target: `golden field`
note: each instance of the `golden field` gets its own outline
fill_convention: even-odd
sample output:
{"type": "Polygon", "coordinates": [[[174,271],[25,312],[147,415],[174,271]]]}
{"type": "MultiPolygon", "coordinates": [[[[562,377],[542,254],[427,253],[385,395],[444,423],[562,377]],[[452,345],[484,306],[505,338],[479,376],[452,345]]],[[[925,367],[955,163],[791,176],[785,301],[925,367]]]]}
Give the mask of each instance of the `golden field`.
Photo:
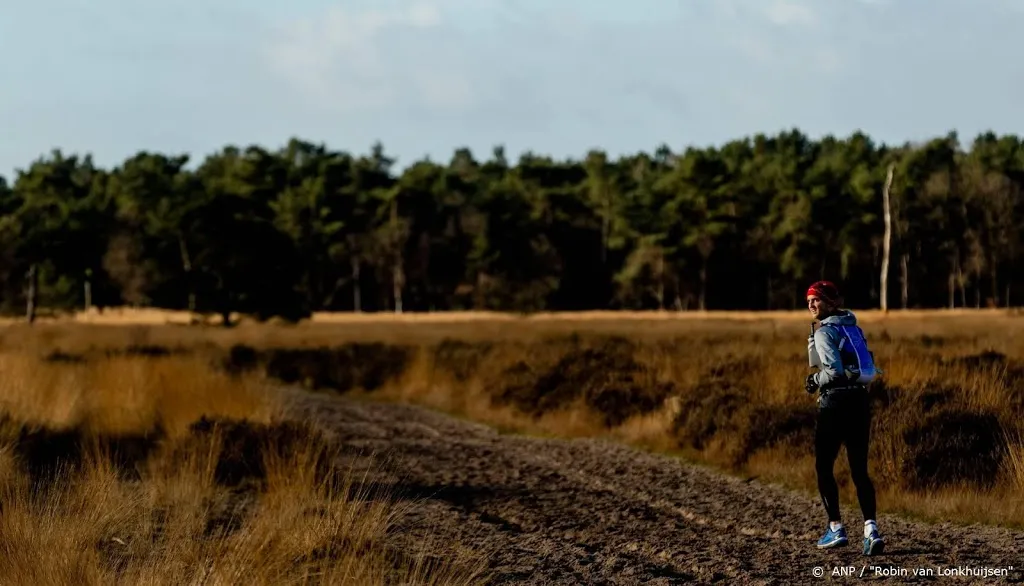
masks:
{"type": "MultiPolygon", "coordinates": [[[[231,376],[215,369],[203,357],[154,353],[116,354],[89,361],[55,359],[46,348],[48,332],[40,327],[31,332],[6,333],[0,359],[0,583],[44,585],[71,584],[479,584],[480,558],[451,546],[450,560],[440,563],[426,551],[395,550],[386,544],[386,535],[403,514],[403,505],[361,484],[358,475],[336,464],[336,447],[312,426],[284,419],[280,397],[262,376],[231,376]]],[[[89,332],[64,331],[88,341],[89,332]]]]}
{"type": "MultiPolygon", "coordinates": [[[[69,577],[97,584],[114,572],[143,584],[174,568],[213,572],[228,582],[233,572],[252,563],[267,582],[300,581],[319,572],[380,578],[386,554],[356,558],[336,550],[331,565],[311,553],[339,541],[377,543],[395,512],[384,503],[354,504],[320,484],[314,463],[325,448],[312,439],[298,463],[272,460],[259,484],[257,504],[240,517],[241,528],[201,539],[202,528],[231,497],[231,489],[218,484],[210,455],[217,426],[191,426],[203,415],[222,421],[246,419],[265,436],[276,426],[273,386],[280,382],[372,400],[416,403],[517,432],[573,437],[602,436],[815,494],[813,458],[814,398],[803,391],[809,321],[805,312],[727,314],[603,313],[509,316],[488,314],[320,315],[298,325],[244,323],[231,329],[186,325],[191,317],[157,312],[107,312],[27,325],[12,321],[0,331],[1,395],[10,420],[4,429],[2,471],[5,509],[0,541],[32,542],[32,548],[0,571],[34,572],[41,584],[69,577]],[[160,430],[164,435],[134,480],[94,456],[76,476],[50,481],[61,488],[37,499],[27,487],[31,476],[13,457],[30,421],[95,437],[160,430]],[[92,552],[43,565],[36,553],[56,549],[92,552]],[[185,458],[190,481],[166,474],[167,464],[185,458]],[[300,515],[298,501],[322,503],[311,517],[300,515]],[[304,474],[274,474],[274,466],[299,467],[304,474]]],[[[982,522],[1024,527],[1024,321],[1015,311],[857,312],[884,375],[872,389],[875,409],[870,466],[882,511],[963,523],[982,522]]],[[[835,467],[845,503],[856,502],[842,451],[835,467]]],[[[431,574],[436,582],[468,581],[473,572],[452,569],[431,574]]],[[[410,561],[409,572],[427,573],[410,561]]],[[[318,438],[311,430],[293,437],[318,438]]]]}

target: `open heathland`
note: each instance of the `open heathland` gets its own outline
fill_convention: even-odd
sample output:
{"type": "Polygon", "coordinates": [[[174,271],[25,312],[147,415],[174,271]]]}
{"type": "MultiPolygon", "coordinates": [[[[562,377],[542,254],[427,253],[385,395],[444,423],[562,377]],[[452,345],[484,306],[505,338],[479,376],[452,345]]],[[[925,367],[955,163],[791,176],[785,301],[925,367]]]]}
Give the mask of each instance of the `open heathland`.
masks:
{"type": "MultiPolygon", "coordinates": [[[[0,345],[29,348],[49,362],[84,361],[139,354],[191,356],[227,373],[250,373],[305,387],[418,403],[511,429],[560,435],[613,436],[643,447],[673,452],[747,476],[758,476],[810,491],[814,486],[812,442],[816,401],[801,390],[806,369],[805,340],[810,322],[804,313],[690,314],[596,312],[588,315],[552,314],[523,318],[494,314],[469,314],[325,316],[299,326],[245,325],[234,328],[129,325],[121,327],[64,323],[8,326],[0,345]]],[[[859,313],[862,325],[884,374],[871,390],[875,406],[870,467],[886,506],[934,518],[1024,524],[1021,490],[1024,483],[1024,342],[1019,341],[1024,320],[1006,311],[859,313]]],[[[838,479],[847,499],[853,496],[842,455],[837,462],[838,479]]]]}
{"type": "MultiPolygon", "coordinates": [[[[843,553],[814,553],[813,542],[825,523],[814,489],[813,440],[815,401],[804,391],[806,314],[759,314],[671,317],[666,314],[592,315],[582,316],[396,316],[322,317],[296,326],[243,324],[234,328],[123,325],[118,327],[63,323],[9,326],[0,340],[0,350],[29,352],[49,365],[97,368],[112,361],[144,359],[160,365],[189,360],[233,385],[247,380],[281,388],[282,409],[338,441],[350,464],[361,450],[391,454],[393,469],[366,474],[396,493],[413,494],[410,518],[421,522],[403,526],[404,539],[425,540],[429,528],[488,557],[497,582],[564,583],[599,581],[626,583],[730,578],[760,583],[785,583],[808,578],[812,560],[827,566],[856,561],[859,512],[842,453],[836,467],[854,548],[843,553]],[[464,421],[429,413],[420,407],[448,412],[464,421]]],[[[1019,342],[1022,320],[1010,312],[945,312],[883,315],[864,311],[861,322],[885,376],[871,388],[875,413],[870,468],[878,490],[883,531],[893,540],[885,563],[1010,566],[1024,544],[1024,345],[1019,342]],[[975,521],[1007,528],[971,526],[975,521]]]]}

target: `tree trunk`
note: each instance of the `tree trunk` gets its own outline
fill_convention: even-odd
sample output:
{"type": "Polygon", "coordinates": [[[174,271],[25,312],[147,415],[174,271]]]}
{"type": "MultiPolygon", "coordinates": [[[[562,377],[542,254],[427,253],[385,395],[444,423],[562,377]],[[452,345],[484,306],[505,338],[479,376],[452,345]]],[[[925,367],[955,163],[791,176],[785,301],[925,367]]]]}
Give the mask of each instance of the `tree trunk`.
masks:
{"type": "Polygon", "coordinates": [[[403,313],[403,300],[402,295],[403,291],[402,274],[402,270],[400,262],[396,262],[393,268],[393,288],[394,310],[395,313],[403,313]]]}
{"type": "Polygon", "coordinates": [[[772,276],[770,271],[767,278],[767,298],[766,300],[767,310],[772,310],[773,288],[773,281],[772,276]]]}
{"type": "Polygon", "coordinates": [[[949,274],[948,281],[948,303],[949,309],[955,309],[955,270],[951,269],[949,274]]]}
{"type": "Polygon", "coordinates": [[[391,223],[394,252],[394,262],[392,270],[394,313],[403,313],[403,304],[402,293],[404,284],[402,247],[398,233],[398,219],[397,200],[392,198],[391,205],[391,223]]]}
{"type": "Polygon", "coordinates": [[[84,306],[86,313],[90,310],[92,306],[92,290],[91,275],[87,275],[86,279],[84,283],[84,306]]]}
{"type": "Polygon", "coordinates": [[[707,258],[702,258],[702,261],[699,273],[700,283],[700,287],[698,303],[698,307],[699,311],[706,311],[706,299],[707,277],[707,258]]]}
{"type": "Polygon", "coordinates": [[[908,308],[909,288],[909,281],[908,254],[904,252],[901,256],[901,308],[905,310],[908,308]]]}
{"type": "Polygon", "coordinates": [[[992,301],[993,307],[999,307],[998,277],[996,264],[994,262],[990,269],[991,291],[992,301]]]}
{"type": "Polygon", "coordinates": [[[29,324],[34,323],[36,316],[38,281],[38,270],[37,266],[34,262],[30,267],[27,273],[28,287],[26,298],[26,317],[29,324]]]}
{"type": "Polygon", "coordinates": [[[192,265],[189,252],[183,234],[179,232],[178,234],[179,246],[183,269],[186,275],[187,286],[188,290],[188,311],[193,314],[196,309],[196,297],[194,289],[194,281],[192,273],[192,265]]]}
{"type": "Polygon", "coordinates": [[[487,286],[485,273],[481,270],[478,269],[476,273],[472,294],[473,302],[472,300],[473,309],[478,310],[487,309],[487,295],[486,286],[487,286]]]}
{"type": "Polygon", "coordinates": [[[956,265],[957,281],[960,294],[961,307],[967,308],[965,279],[963,277],[963,272],[959,260],[959,254],[958,252],[956,265]]]}
{"type": "Polygon", "coordinates": [[[981,293],[982,273],[980,269],[974,271],[974,276],[973,280],[974,286],[974,298],[975,309],[980,309],[981,305],[981,293]]]}
{"type": "Polygon", "coordinates": [[[606,204],[602,221],[602,256],[601,254],[602,265],[607,264],[607,255],[610,232],[610,223],[608,207],[606,204]]]}
{"type": "Polygon", "coordinates": [[[358,255],[352,255],[351,260],[353,287],[353,308],[354,312],[358,313],[362,312],[361,305],[360,260],[358,255]]]}
{"type": "Polygon", "coordinates": [[[888,313],[888,280],[892,226],[891,225],[890,198],[890,190],[893,177],[894,166],[890,164],[887,173],[886,181],[883,190],[884,235],[883,240],[883,250],[882,263],[880,277],[880,305],[881,309],[884,313],[888,313]]]}
{"type": "Polygon", "coordinates": [[[659,309],[663,311],[665,307],[664,301],[665,293],[664,264],[664,254],[659,251],[657,268],[658,278],[658,284],[657,293],[659,309]]]}
{"type": "Polygon", "coordinates": [[[393,287],[394,309],[394,313],[403,313],[403,300],[402,296],[403,290],[403,282],[402,269],[400,261],[397,261],[393,268],[393,287]]]}

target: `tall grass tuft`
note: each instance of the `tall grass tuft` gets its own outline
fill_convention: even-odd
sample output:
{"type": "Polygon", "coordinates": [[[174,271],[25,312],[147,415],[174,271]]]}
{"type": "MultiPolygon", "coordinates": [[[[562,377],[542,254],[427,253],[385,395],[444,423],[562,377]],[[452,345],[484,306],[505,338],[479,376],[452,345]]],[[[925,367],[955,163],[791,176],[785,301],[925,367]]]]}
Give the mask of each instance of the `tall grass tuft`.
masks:
{"type": "Polygon", "coordinates": [[[395,548],[388,538],[404,511],[402,501],[367,483],[363,476],[339,466],[335,446],[310,425],[281,420],[282,406],[268,383],[259,376],[234,376],[213,370],[207,361],[187,356],[117,356],[85,361],[47,361],[36,354],[0,353],[0,575],[5,583],[49,584],[470,584],[481,583],[483,562],[479,553],[440,543],[435,550],[395,548]],[[238,444],[252,449],[239,455],[238,444]]]}

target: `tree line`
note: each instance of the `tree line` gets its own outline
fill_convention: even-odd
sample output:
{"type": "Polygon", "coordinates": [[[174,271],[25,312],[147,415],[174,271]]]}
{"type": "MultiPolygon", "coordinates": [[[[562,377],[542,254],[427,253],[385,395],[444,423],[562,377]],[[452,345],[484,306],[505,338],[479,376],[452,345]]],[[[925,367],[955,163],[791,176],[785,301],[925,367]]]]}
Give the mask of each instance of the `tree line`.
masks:
{"type": "Polygon", "coordinates": [[[891,168],[891,239],[887,303],[894,308],[1011,306],[1024,298],[1020,226],[1024,216],[1024,144],[1014,135],[979,134],[965,149],[955,132],[918,144],[883,145],[862,133],[814,140],[796,129],[673,153],[667,146],[615,159],[596,149],[579,159],[559,160],[527,151],[512,163],[499,146],[484,160],[462,147],[446,162],[419,160],[399,173],[379,142],[366,154],[353,154],[293,138],[280,149],[228,146],[189,167],[190,156],[140,152],[113,169],[98,168],[90,155],[68,155],[56,150],[18,171],[10,184],[0,176],[0,274],[4,276],[0,304],[7,313],[25,312],[26,305],[63,310],[126,305],[297,319],[315,311],[437,311],[469,309],[516,311],[653,308],[762,310],[800,308],[808,281],[825,277],[841,284],[850,307],[880,306],[884,183],[891,168]]]}

